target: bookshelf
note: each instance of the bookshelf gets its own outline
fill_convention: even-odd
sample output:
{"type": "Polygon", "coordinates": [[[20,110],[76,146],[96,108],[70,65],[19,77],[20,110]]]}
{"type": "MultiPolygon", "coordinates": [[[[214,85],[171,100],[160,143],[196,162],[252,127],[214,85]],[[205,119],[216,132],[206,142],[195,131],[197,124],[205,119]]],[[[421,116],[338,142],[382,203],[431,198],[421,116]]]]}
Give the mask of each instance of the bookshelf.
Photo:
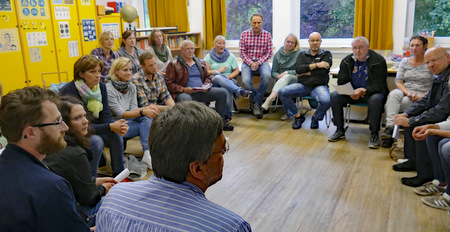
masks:
{"type": "Polygon", "coordinates": [[[186,39],[189,39],[193,41],[195,49],[195,56],[201,59],[203,58],[203,51],[202,47],[201,34],[199,33],[176,33],[172,34],[165,34],[164,36],[166,37],[165,42],[166,40],[166,45],[170,48],[173,56],[177,56],[181,55],[180,46],[181,42],[186,39]]]}

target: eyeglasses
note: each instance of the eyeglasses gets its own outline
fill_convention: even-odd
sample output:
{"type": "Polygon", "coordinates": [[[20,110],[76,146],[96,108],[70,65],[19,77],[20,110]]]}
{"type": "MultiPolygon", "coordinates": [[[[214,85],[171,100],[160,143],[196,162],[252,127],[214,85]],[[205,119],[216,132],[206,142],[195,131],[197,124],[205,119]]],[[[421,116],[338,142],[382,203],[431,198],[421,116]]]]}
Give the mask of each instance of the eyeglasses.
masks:
{"type": "Polygon", "coordinates": [[[32,127],[37,127],[41,128],[43,127],[57,125],[57,128],[60,129],[62,124],[63,123],[65,122],[61,119],[60,118],[57,122],[51,123],[46,123],[42,124],[32,125],[32,127]]]}
{"type": "Polygon", "coordinates": [[[368,46],[361,46],[357,47],[352,47],[352,50],[362,50],[366,48],[368,46]]]}
{"type": "Polygon", "coordinates": [[[285,42],[289,44],[295,44],[296,42],[286,40],[285,42]]]}
{"type": "Polygon", "coordinates": [[[221,153],[223,155],[229,151],[229,143],[226,141],[225,140],[224,146],[221,151],[217,151],[213,152],[213,154],[216,153],[221,153]]]}
{"type": "Polygon", "coordinates": [[[427,65],[431,63],[433,63],[442,58],[448,55],[446,54],[443,55],[437,58],[430,61],[425,62],[426,66],[427,65]]]}

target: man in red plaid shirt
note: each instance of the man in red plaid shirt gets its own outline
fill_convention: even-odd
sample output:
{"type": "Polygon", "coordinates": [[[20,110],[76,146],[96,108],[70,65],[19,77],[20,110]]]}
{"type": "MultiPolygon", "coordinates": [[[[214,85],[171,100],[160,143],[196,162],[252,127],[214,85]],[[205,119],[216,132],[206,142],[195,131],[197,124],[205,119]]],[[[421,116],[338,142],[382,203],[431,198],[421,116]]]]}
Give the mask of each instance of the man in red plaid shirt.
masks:
{"type": "Polygon", "coordinates": [[[251,18],[251,23],[252,29],[241,32],[239,47],[240,45],[240,55],[243,60],[241,71],[242,80],[245,88],[252,91],[250,98],[251,100],[251,108],[256,116],[260,119],[263,117],[263,110],[261,107],[262,103],[262,99],[268,86],[271,76],[271,68],[267,61],[272,57],[272,41],[271,34],[263,29],[262,30],[263,20],[262,14],[253,14],[251,18]],[[252,82],[252,75],[259,73],[261,80],[257,91],[252,82]]]}

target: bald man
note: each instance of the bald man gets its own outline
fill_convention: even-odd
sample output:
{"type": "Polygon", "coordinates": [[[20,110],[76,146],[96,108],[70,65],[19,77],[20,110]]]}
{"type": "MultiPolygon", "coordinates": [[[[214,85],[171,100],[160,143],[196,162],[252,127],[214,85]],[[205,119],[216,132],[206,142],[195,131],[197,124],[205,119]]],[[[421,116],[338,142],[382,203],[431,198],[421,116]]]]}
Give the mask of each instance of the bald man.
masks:
{"type": "Polygon", "coordinates": [[[427,124],[436,123],[446,120],[450,113],[449,77],[450,75],[450,56],[444,47],[433,47],[426,52],[424,58],[428,68],[435,76],[431,90],[421,99],[413,104],[402,114],[395,115],[394,124],[405,127],[405,137],[404,154],[408,161],[400,164],[394,165],[393,169],[397,171],[410,171],[417,170],[417,176],[401,179],[402,183],[408,186],[417,187],[422,185],[434,179],[436,175],[440,175],[439,169],[433,170],[432,163],[429,153],[435,152],[426,145],[432,141],[417,141],[413,139],[412,134],[415,127],[427,124]]]}

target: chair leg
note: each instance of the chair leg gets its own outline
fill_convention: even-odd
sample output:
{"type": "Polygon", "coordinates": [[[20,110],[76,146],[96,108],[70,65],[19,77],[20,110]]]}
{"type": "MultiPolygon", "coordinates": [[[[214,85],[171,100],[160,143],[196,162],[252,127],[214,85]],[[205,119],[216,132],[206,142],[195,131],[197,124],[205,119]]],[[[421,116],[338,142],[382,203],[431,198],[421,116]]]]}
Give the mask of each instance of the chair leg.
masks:
{"type": "Polygon", "coordinates": [[[351,108],[349,102],[346,107],[345,114],[344,127],[344,131],[346,131],[348,129],[350,120],[350,110],[351,108]]]}
{"type": "Polygon", "coordinates": [[[327,127],[328,128],[329,128],[331,124],[331,120],[332,114],[330,109],[329,108],[326,112],[325,116],[325,120],[327,127]]]}
{"type": "Polygon", "coordinates": [[[233,103],[234,113],[239,113],[239,109],[236,101],[236,97],[234,93],[233,92],[232,97],[233,103]]]}

